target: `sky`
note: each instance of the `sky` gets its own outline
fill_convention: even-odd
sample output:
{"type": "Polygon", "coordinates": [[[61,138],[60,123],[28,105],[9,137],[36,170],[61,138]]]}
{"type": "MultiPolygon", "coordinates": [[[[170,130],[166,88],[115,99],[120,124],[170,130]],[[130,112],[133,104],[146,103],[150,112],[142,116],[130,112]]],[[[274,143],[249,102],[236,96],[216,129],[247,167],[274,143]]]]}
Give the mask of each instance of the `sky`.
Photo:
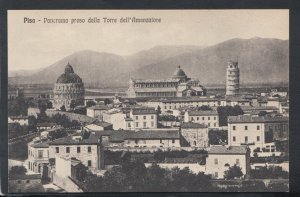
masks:
{"type": "Polygon", "coordinates": [[[100,52],[105,52],[125,56],[133,54],[141,50],[146,50],[158,45],[190,45],[209,46],[234,38],[242,38],[246,39],[254,37],[286,39],[289,39],[289,10],[268,10],[12,10],[8,11],[8,70],[34,70],[44,68],[73,53],[82,50],[92,50],[100,52]],[[150,18],[160,18],[162,23],[102,23],[87,23],[89,17],[103,19],[103,17],[119,19],[123,17],[150,18]],[[80,24],[44,23],[44,18],[53,19],[58,19],[65,18],[70,19],[85,19],[86,22],[80,24]],[[28,18],[35,19],[35,23],[24,23],[24,18],[28,18]]]}

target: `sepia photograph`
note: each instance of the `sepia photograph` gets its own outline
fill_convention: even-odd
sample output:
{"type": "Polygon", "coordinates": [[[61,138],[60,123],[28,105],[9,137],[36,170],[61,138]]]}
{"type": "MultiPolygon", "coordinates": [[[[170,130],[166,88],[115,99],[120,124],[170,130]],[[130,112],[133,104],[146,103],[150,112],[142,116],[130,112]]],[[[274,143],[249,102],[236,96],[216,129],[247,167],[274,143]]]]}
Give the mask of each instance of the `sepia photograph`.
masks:
{"type": "Polygon", "coordinates": [[[289,192],[289,9],[228,9],[224,10],[202,9],[171,10],[7,10],[8,98],[8,193],[25,193],[140,192],[289,192]]]}

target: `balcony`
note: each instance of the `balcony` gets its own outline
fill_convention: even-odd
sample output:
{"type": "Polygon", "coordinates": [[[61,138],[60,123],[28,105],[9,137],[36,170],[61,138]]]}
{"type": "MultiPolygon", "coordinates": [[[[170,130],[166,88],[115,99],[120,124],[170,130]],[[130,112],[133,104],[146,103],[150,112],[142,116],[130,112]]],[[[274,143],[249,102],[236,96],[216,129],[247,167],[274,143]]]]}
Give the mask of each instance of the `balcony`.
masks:
{"type": "Polygon", "coordinates": [[[255,142],[243,142],[241,143],[239,144],[241,145],[255,145],[255,142]]]}

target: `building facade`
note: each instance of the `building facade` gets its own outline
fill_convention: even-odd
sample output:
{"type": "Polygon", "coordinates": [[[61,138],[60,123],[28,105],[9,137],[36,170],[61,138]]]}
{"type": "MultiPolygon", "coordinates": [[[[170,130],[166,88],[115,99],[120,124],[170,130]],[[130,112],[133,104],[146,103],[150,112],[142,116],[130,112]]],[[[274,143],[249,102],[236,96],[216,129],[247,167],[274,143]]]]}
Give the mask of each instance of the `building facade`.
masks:
{"type": "Polygon", "coordinates": [[[206,89],[201,85],[199,80],[195,79],[188,78],[184,71],[178,66],[172,77],[168,79],[159,80],[141,79],[130,79],[129,84],[129,88],[127,91],[127,95],[129,98],[146,97],[182,97],[201,96],[206,95],[206,89]]]}
{"type": "Polygon", "coordinates": [[[239,116],[228,116],[228,145],[233,146],[249,146],[251,150],[251,155],[253,152],[256,148],[259,151],[266,147],[266,143],[272,142],[276,140],[283,140],[288,138],[288,118],[284,117],[255,116],[247,115],[243,115],[239,116]]]}
{"type": "Polygon", "coordinates": [[[238,62],[230,61],[228,63],[226,77],[226,95],[230,96],[234,96],[239,94],[239,81],[240,73],[238,65],[238,62]]]}
{"type": "Polygon", "coordinates": [[[182,146],[194,147],[205,148],[209,146],[208,127],[205,125],[194,123],[188,122],[190,123],[184,123],[181,125],[181,129],[182,143],[181,141],[182,146]]]}
{"type": "Polygon", "coordinates": [[[203,124],[209,127],[210,128],[218,128],[219,126],[219,116],[217,111],[213,110],[189,110],[191,111],[186,111],[184,115],[184,122],[191,122],[196,123],[203,124]]]}
{"type": "Polygon", "coordinates": [[[214,179],[223,179],[225,174],[225,171],[229,169],[229,167],[236,165],[240,167],[242,172],[244,176],[248,177],[250,173],[250,154],[249,150],[245,147],[241,146],[212,146],[208,152],[208,156],[206,159],[206,166],[205,173],[208,174],[212,175],[213,180],[214,179]]]}
{"type": "Polygon", "coordinates": [[[64,106],[67,111],[70,110],[76,106],[80,105],[84,105],[84,93],[85,95],[84,84],[81,78],[75,73],[74,72],[73,68],[68,62],[68,64],[65,68],[65,72],[61,75],[58,78],[54,86],[53,93],[54,93],[53,100],[53,106],[54,108],[59,110],[64,106]]]}

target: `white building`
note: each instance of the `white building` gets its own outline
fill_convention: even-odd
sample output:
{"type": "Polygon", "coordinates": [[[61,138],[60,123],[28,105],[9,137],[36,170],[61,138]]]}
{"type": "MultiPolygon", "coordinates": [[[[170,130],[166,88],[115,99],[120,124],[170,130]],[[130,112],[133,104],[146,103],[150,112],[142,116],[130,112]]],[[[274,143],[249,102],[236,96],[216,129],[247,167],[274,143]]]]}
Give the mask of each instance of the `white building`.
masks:
{"type": "Polygon", "coordinates": [[[46,166],[49,162],[49,146],[48,141],[33,141],[28,144],[28,158],[27,162],[28,166],[27,168],[29,172],[39,173],[42,174],[44,166],[46,166]]]}
{"type": "Polygon", "coordinates": [[[186,111],[184,115],[184,122],[192,122],[206,125],[210,128],[218,128],[219,126],[219,116],[217,111],[213,110],[189,110],[191,111],[186,111]]]}
{"type": "Polygon", "coordinates": [[[103,113],[110,109],[111,109],[111,108],[105,105],[95,105],[97,106],[92,106],[87,108],[87,116],[94,118],[96,118],[100,120],[102,120],[103,113]]]}
{"type": "Polygon", "coordinates": [[[251,154],[253,154],[253,150],[256,149],[260,151],[264,148],[266,143],[274,142],[272,141],[277,140],[282,140],[288,138],[288,118],[284,117],[257,116],[245,115],[239,116],[228,116],[228,145],[233,146],[249,146],[251,150],[251,154]]]}
{"type": "Polygon", "coordinates": [[[17,123],[23,126],[24,125],[28,125],[28,116],[12,116],[8,117],[8,123],[17,123]]]}
{"type": "Polygon", "coordinates": [[[224,172],[229,169],[229,167],[236,165],[240,167],[243,174],[243,175],[248,176],[250,172],[250,154],[249,150],[245,147],[241,146],[228,146],[230,147],[222,146],[211,146],[209,151],[208,152],[208,156],[206,159],[206,166],[205,173],[208,174],[212,175],[213,180],[214,179],[223,179],[224,177],[224,172]]]}
{"type": "Polygon", "coordinates": [[[114,109],[103,113],[103,121],[110,123],[113,125],[113,129],[116,130],[121,129],[126,130],[147,129],[153,129],[157,128],[157,116],[156,112],[154,108],[133,108],[128,113],[119,109],[114,109]]]}

